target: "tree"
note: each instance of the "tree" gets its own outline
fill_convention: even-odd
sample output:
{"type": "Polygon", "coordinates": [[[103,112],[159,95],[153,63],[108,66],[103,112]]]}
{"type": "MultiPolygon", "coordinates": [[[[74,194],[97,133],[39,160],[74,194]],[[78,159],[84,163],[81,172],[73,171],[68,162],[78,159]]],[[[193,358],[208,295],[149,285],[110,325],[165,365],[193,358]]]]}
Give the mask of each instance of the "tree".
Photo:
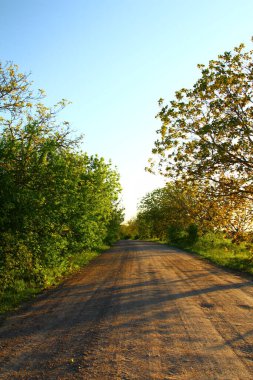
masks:
{"type": "Polygon", "coordinates": [[[139,235],[139,231],[136,218],[132,218],[126,222],[122,223],[120,229],[120,234],[123,239],[137,239],[139,235]]]}
{"type": "Polygon", "coordinates": [[[120,203],[116,203],[110,217],[110,220],[107,226],[107,233],[105,241],[110,245],[121,238],[121,223],[123,222],[124,218],[124,210],[120,205],[120,203]]]}
{"type": "Polygon", "coordinates": [[[170,238],[176,239],[176,237],[188,236],[195,231],[202,235],[209,231],[221,231],[235,240],[239,240],[246,237],[252,225],[252,216],[253,212],[251,202],[246,198],[239,200],[237,196],[213,198],[211,195],[206,183],[204,187],[203,182],[197,185],[196,183],[192,184],[184,181],[168,182],[165,187],[155,190],[143,197],[139,205],[137,217],[136,221],[140,236],[144,238],[158,238],[163,240],[167,239],[169,231],[170,238]]]}
{"type": "Polygon", "coordinates": [[[1,207],[0,220],[0,293],[9,287],[14,287],[19,281],[41,283],[47,283],[49,277],[55,277],[62,274],[70,264],[71,255],[98,248],[105,242],[112,242],[116,239],[122,213],[120,209],[118,199],[121,190],[118,172],[102,158],[89,156],[81,151],[79,147],[80,138],[73,138],[68,122],[58,123],[57,112],[67,104],[64,99],[51,109],[40,102],[42,90],[38,96],[34,96],[28,76],[19,72],[16,65],[0,66],[0,203],[1,207]]]}
{"type": "MultiPolygon", "coordinates": [[[[202,74],[200,78],[194,85],[192,89],[182,89],[175,94],[175,99],[171,101],[169,105],[164,105],[164,100],[160,98],[159,102],[161,109],[157,116],[161,121],[162,125],[158,131],[159,137],[152,152],[159,157],[159,170],[166,176],[170,178],[197,181],[207,180],[212,184],[219,184],[213,187],[216,195],[226,195],[237,194],[241,197],[253,198],[253,64],[252,57],[253,51],[245,51],[243,43],[232,52],[227,52],[218,56],[217,60],[210,61],[208,66],[198,65],[202,74]]],[[[153,170],[154,162],[152,162],[149,170],[153,170]]]]}
{"type": "Polygon", "coordinates": [[[138,206],[137,223],[139,231],[141,237],[146,238],[158,238],[158,237],[162,239],[167,237],[168,219],[173,215],[168,210],[165,205],[165,196],[166,188],[156,189],[151,192],[146,194],[141,200],[138,206]]]}
{"type": "MultiPolygon", "coordinates": [[[[38,96],[34,96],[31,87],[32,82],[29,79],[29,75],[19,72],[18,66],[11,63],[8,63],[4,65],[0,62],[0,112],[6,114],[13,119],[20,115],[24,109],[31,106],[31,102],[36,99],[40,98],[43,94],[43,90],[40,90],[38,96]]],[[[0,121],[3,121],[3,117],[1,117],[0,121]]]]}

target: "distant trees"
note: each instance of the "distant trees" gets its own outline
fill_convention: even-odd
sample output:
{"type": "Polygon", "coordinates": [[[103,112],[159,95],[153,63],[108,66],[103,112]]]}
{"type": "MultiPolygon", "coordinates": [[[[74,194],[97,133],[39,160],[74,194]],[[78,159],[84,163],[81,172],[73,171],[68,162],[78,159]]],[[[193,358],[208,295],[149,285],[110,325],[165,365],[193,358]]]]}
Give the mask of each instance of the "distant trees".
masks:
{"type": "Polygon", "coordinates": [[[139,235],[139,230],[136,219],[134,217],[126,222],[121,224],[120,233],[121,238],[124,239],[138,239],[139,235]]]}
{"type": "Polygon", "coordinates": [[[67,104],[64,99],[51,109],[40,103],[44,94],[42,90],[35,96],[27,75],[20,73],[17,66],[10,64],[0,66],[0,203],[1,207],[0,222],[0,290],[13,286],[17,280],[39,282],[43,283],[47,281],[47,269],[55,267],[58,273],[69,265],[69,259],[72,253],[97,248],[106,242],[112,243],[118,237],[120,224],[122,220],[122,210],[119,205],[119,194],[121,190],[118,173],[113,169],[111,164],[96,156],[89,156],[79,150],[79,140],[72,137],[68,123],[57,123],[57,112],[67,104]]]}
{"type": "Polygon", "coordinates": [[[155,190],[145,196],[140,202],[137,217],[135,221],[140,238],[158,238],[165,241],[176,242],[181,239],[196,239],[198,235],[202,235],[210,231],[221,231],[228,237],[237,240],[246,238],[251,228],[252,216],[252,207],[251,202],[246,199],[240,201],[236,198],[221,198],[213,199],[209,194],[208,189],[199,186],[178,181],[169,183],[163,188],[155,190]]]}

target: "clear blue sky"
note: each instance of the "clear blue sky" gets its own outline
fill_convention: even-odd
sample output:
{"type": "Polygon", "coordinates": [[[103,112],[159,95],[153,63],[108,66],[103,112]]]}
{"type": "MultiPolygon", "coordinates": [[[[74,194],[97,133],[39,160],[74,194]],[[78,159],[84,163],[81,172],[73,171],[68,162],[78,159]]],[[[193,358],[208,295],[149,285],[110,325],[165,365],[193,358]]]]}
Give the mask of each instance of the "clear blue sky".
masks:
{"type": "Polygon", "coordinates": [[[62,113],[61,118],[68,120],[71,124],[73,129],[85,135],[83,150],[112,160],[121,174],[121,182],[124,189],[123,202],[126,208],[126,218],[135,214],[137,202],[146,192],[162,185],[163,179],[144,172],[156,135],[155,131],[159,128],[159,121],[154,119],[158,109],[157,100],[162,97],[169,101],[173,96],[174,92],[182,87],[191,87],[198,77],[197,63],[206,63],[226,50],[230,50],[241,42],[250,45],[250,39],[253,34],[253,0],[178,0],[0,0],[0,49],[2,61],[10,60],[19,65],[21,70],[25,72],[31,71],[35,88],[42,88],[47,91],[47,104],[53,104],[62,98],[68,98],[73,103],[62,113]]]}

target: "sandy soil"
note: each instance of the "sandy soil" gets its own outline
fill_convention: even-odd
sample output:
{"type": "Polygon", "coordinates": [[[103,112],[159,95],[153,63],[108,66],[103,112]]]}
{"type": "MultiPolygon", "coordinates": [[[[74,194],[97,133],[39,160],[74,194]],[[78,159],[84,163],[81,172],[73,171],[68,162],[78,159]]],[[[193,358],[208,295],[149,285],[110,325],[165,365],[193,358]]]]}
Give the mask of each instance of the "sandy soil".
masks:
{"type": "Polygon", "coordinates": [[[229,273],[189,254],[154,243],[127,241],[122,241],[99,257],[79,273],[66,281],[63,285],[40,296],[32,303],[15,314],[7,318],[0,328],[0,379],[36,379],[57,380],[85,379],[89,380],[172,379],[228,379],[253,379],[253,281],[249,278],[229,273]]]}

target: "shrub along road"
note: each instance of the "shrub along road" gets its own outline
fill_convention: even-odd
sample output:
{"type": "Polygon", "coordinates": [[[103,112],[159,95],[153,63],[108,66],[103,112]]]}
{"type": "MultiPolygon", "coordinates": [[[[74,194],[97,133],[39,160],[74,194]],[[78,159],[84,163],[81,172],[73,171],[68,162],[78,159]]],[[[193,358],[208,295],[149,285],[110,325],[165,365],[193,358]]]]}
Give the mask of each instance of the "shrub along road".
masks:
{"type": "Polygon", "coordinates": [[[40,295],[36,300],[5,320],[0,329],[1,342],[0,363],[0,379],[88,379],[111,379],[163,379],[253,379],[253,281],[249,278],[231,274],[190,254],[155,243],[136,241],[121,241],[59,287],[40,295]]]}

